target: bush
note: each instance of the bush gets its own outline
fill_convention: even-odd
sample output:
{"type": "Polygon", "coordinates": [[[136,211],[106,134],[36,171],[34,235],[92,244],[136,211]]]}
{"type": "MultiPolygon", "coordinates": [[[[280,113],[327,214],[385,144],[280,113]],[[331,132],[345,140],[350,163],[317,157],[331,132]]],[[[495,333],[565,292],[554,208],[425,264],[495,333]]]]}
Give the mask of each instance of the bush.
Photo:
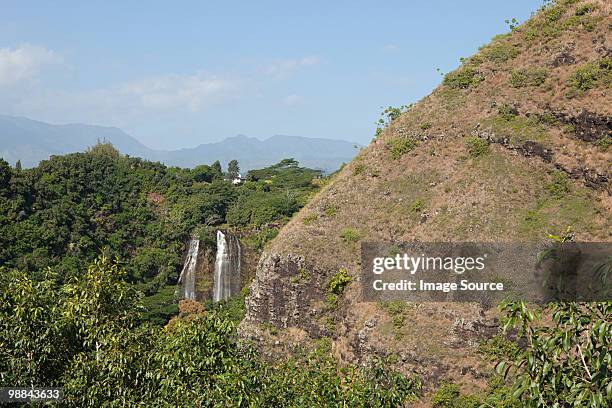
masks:
{"type": "Polygon", "coordinates": [[[604,135],[603,137],[599,139],[596,143],[596,145],[604,151],[607,151],[612,144],[612,136],[608,135],[604,135]]]}
{"type": "Polygon", "coordinates": [[[497,44],[493,44],[489,46],[484,48],[482,51],[483,56],[488,60],[494,63],[500,63],[505,62],[516,57],[520,53],[517,47],[511,44],[505,43],[499,43],[497,44]]]}
{"type": "Polygon", "coordinates": [[[335,216],[336,215],[338,211],[338,207],[334,205],[330,205],[330,206],[325,207],[324,211],[323,211],[326,216],[331,217],[335,216]]]}
{"type": "Polygon", "coordinates": [[[411,207],[411,210],[414,212],[418,213],[422,211],[424,207],[423,201],[420,199],[418,199],[414,201],[411,207]]]}
{"type": "Polygon", "coordinates": [[[403,301],[392,301],[388,302],[384,302],[380,303],[380,307],[386,311],[391,318],[394,329],[396,339],[400,339],[403,335],[402,331],[406,318],[406,313],[408,309],[408,304],[403,301]]]}
{"type": "Polygon", "coordinates": [[[255,231],[249,235],[244,238],[244,242],[251,248],[257,251],[262,251],[267,243],[274,239],[279,232],[278,228],[274,227],[262,227],[260,231],[255,231]]]}
{"type": "Polygon", "coordinates": [[[309,214],[303,218],[302,223],[305,225],[309,225],[311,224],[318,219],[318,216],[315,214],[309,214]]]}
{"type": "Polygon", "coordinates": [[[551,113],[549,112],[545,112],[543,113],[534,113],[531,117],[530,115],[530,120],[533,116],[533,120],[538,124],[543,124],[549,126],[554,126],[559,124],[559,120],[551,113]]]}
{"type": "Polygon", "coordinates": [[[532,86],[539,86],[543,84],[548,76],[548,71],[544,68],[526,68],[513,71],[510,78],[510,83],[514,88],[518,88],[532,86]]]}
{"type": "Polygon", "coordinates": [[[587,4],[578,7],[575,14],[564,19],[569,5],[576,1],[549,1],[543,8],[542,14],[528,21],[521,30],[524,36],[527,41],[532,41],[536,39],[551,39],[559,36],[566,31],[580,26],[586,31],[592,31],[595,27],[596,21],[596,17],[588,15],[594,8],[587,4]]]}
{"type": "Polygon", "coordinates": [[[459,391],[459,387],[455,384],[451,382],[444,382],[431,398],[432,406],[436,408],[478,408],[481,406],[481,402],[479,398],[473,395],[461,395],[459,391]]]}
{"type": "Polygon", "coordinates": [[[360,233],[356,229],[350,228],[346,228],[341,231],[340,237],[346,242],[357,242],[360,238],[360,233]]]}
{"type": "Polygon", "coordinates": [[[338,295],[342,294],[345,288],[352,280],[351,276],[348,274],[348,270],[345,268],[341,268],[331,279],[328,285],[329,292],[338,295]]]}
{"type": "Polygon", "coordinates": [[[363,174],[366,170],[367,168],[365,164],[363,163],[356,163],[353,168],[352,174],[355,176],[358,175],[363,174]]]}
{"type": "Polygon", "coordinates": [[[501,308],[505,315],[503,322],[504,330],[513,329],[517,331],[517,336],[524,339],[525,347],[520,350],[514,358],[500,362],[496,368],[498,374],[506,376],[510,374],[514,375],[513,395],[522,400],[523,406],[538,407],[602,407],[609,406],[612,374],[609,363],[612,359],[612,332],[610,328],[610,317],[612,313],[612,302],[588,303],[564,302],[549,303],[541,310],[529,308],[524,302],[502,303],[501,308]]]}
{"type": "Polygon", "coordinates": [[[483,74],[477,70],[473,68],[469,67],[465,67],[449,73],[444,77],[443,84],[452,88],[459,89],[467,89],[473,87],[477,85],[485,79],[483,74]]]}
{"type": "Polygon", "coordinates": [[[599,75],[599,69],[597,65],[593,63],[588,63],[576,69],[576,71],[572,74],[568,80],[568,85],[573,88],[580,91],[586,91],[594,87],[599,75]]]}
{"type": "Polygon", "coordinates": [[[299,268],[298,273],[294,276],[292,277],[291,282],[295,284],[301,284],[310,281],[311,277],[310,273],[303,268],[299,268]]]}
{"type": "Polygon", "coordinates": [[[459,388],[457,385],[451,382],[446,382],[441,384],[437,391],[433,394],[431,401],[433,407],[438,408],[454,408],[454,403],[459,396],[460,395],[459,388]]]}
{"type": "Polygon", "coordinates": [[[485,355],[489,360],[499,361],[503,359],[513,358],[518,352],[519,348],[515,342],[508,340],[502,333],[495,336],[482,342],[479,347],[479,352],[485,355]]]}
{"type": "Polygon", "coordinates": [[[518,115],[518,111],[515,106],[508,104],[503,104],[498,110],[499,116],[503,118],[505,120],[509,121],[513,119],[518,115]]]}
{"type": "Polygon", "coordinates": [[[590,3],[585,4],[581,5],[576,9],[575,15],[578,16],[583,16],[590,13],[596,9],[598,5],[590,3]]]}
{"type": "Polygon", "coordinates": [[[404,137],[390,140],[388,144],[389,145],[392,159],[396,160],[400,158],[405,154],[409,152],[415,148],[417,144],[415,140],[411,138],[404,137]]]}
{"type": "Polygon", "coordinates": [[[339,295],[341,296],[345,288],[352,280],[346,268],[342,268],[334,275],[333,275],[328,284],[328,291],[326,299],[326,302],[329,308],[334,309],[338,306],[339,295]]]}
{"type": "Polygon", "coordinates": [[[587,63],[577,68],[574,72],[568,79],[567,84],[575,92],[585,92],[595,87],[600,84],[608,88],[612,83],[612,57],[607,57],[599,61],[587,63]]]}
{"type": "Polygon", "coordinates": [[[470,156],[475,157],[479,157],[488,153],[490,149],[488,142],[481,138],[475,136],[471,136],[466,141],[466,145],[470,156]]]}
{"type": "Polygon", "coordinates": [[[549,194],[555,198],[563,198],[570,190],[571,185],[568,177],[565,173],[559,172],[555,172],[552,177],[552,181],[546,184],[545,189],[549,194]]]}

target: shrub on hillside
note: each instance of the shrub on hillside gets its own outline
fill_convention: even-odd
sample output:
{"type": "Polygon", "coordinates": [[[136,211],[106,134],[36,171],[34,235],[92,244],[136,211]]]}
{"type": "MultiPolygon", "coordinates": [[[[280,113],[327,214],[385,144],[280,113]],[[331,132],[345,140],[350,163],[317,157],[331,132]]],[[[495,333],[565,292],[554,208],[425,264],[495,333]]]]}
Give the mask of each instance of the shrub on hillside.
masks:
{"type": "Polygon", "coordinates": [[[433,407],[438,408],[478,408],[481,404],[478,398],[471,396],[460,395],[459,386],[451,382],[443,382],[433,396],[432,396],[431,402],[433,407]]]}
{"type": "Polygon", "coordinates": [[[352,280],[351,276],[348,274],[348,270],[345,268],[341,268],[331,279],[328,285],[328,289],[330,293],[337,295],[342,294],[345,288],[352,280]]]}
{"type": "Polygon", "coordinates": [[[352,174],[356,176],[357,175],[363,174],[366,170],[367,168],[365,164],[363,163],[356,163],[353,167],[353,169],[352,174]]]}
{"type": "Polygon", "coordinates": [[[477,85],[485,79],[483,74],[477,70],[473,68],[469,67],[464,67],[449,73],[444,77],[443,84],[452,88],[459,89],[467,89],[473,87],[477,85]]]}
{"type": "Polygon", "coordinates": [[[598,5],[591,3],[585,3],[587,4],[580,5],[576,10],[575,15],[578,16],[582,16],[590,13],[596,9],[598,5]]]}
{"type": "Polygon", "coordinates": [[[603,85],[605,87],[610,87],[612,84],[612,57],[607,57],[598,61],[590,62],[582,65],[576,69],[568,79],[567,83],[571,90],[569,96],[572,96],[577,93],[585,92],[599,85],[603,85]]]}
{"type": "Polygon", "coordinates": [[[490,61],[494,63],[500,63],[505,62],[516,57],[520,53],[517,47],[511,44],[505,43],[496,43],[498,44],[493,44],[487,47],[483,48],[482,53],[485,58],[490,61]]]}
{"type": "Polygon", "coordinates": [[[475,136],[471,136],[466,140],[466,144],[469,154],[473,157],[479,157],[489,152],[490,147],[487,141],[481,138],[475,136]]]}
{"type": "Polygon", "coordinates": [[[513,119],[518,115],[518,111],[516,107],[510,104],[505,103],[507,104],[504,104],[500,107],[498,109],[499,116],[505,120],[509,121],[513,119]]]}
{"type": "Polygon", "coordinates": [[[360,233],[356,229],[350,228],[345,228],[340,232],[340,237],[346,242],[357,242],[360,238],[360,233]]]}
{"type": "Polygon", "coordinates": [[[564,173],[558,171],[553,174],[551,182],[546,184],[545,189],[550,195],[556,198],[563,198],[570,190],[570,184],[568,176],[564,173]]]}
{"type": "Polygon", "coordinates": [[[388,145],[390,149],[392,159],[396,160],[400,158],[405,154],[409,152],[415,148],[417,144],[415,140],[411,138],[407,137],[401,137],[399,138],[393,139],[389,141],[388,145]]]}
{"type": "Polygon", "coordinates": [[[532,86],[539,86],[543,84],[548,76],[548,71],[544,68],[525,68],[523,69],[514,70],[511,74],[510,80],[510,84],[515,88],[527,87],[532,86]]]}

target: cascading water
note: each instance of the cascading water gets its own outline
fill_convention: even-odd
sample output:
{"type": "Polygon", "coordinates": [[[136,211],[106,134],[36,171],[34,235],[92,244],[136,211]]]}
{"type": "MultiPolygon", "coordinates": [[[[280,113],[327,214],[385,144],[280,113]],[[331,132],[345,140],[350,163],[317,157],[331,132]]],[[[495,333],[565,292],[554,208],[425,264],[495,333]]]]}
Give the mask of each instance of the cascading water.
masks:
{"type": "Polygon", "coordinates": [[[181,285],[181,298],[195,300],[196,296],[195,286],[197,260],[199,251],[199,245],[200,241],[196,239],[192,239],[189,244],[189,249],[179,278],[179,282],[181,285]]]}
{"type": "Polygon", "coordinates": [[[214,274],[213,301],[216,302],[229,299],[239,289],[240,285],[241,253],[241,248],[238,238],[229,234],[225,234],[221,231],[217,231],[217,249],[214,274]]]}

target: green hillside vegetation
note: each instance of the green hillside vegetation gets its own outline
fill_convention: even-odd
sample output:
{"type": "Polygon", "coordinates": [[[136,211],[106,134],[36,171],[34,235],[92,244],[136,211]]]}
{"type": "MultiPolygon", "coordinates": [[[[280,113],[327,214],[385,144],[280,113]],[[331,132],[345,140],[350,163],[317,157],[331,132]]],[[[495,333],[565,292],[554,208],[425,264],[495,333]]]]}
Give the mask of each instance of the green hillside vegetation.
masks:
{"type": "Polygon", "coordinates": [[[318,188],[314,180],[321,175],[319,171],[299,167],[296,161],[289,159],[269,168],[249,173],[249,180],[243,185],[235,186],[225,180],[219,164],[198,166],[192,169],[181,169],[122,155],[108,143],[100,143],[87,152],[54,157],[29,170],[12,169],[5,161],[0,161],[0,265],[25,272],[34,279],[42,278],[50,266],[64,282],[81,275],[88,264],[101,254],[110,259],[119,259],[126,272],[125,279],[143,293],[148,311],[143,317],[163,324],[176,310],[175,292],[185,242],[194,234],[210,245],[214,245],[214,229],[222,226],[227,228],[258,229],[256,249],[261,249],[278,229],[265,227],[268,222],[280,225],[306,202],[308,196],[318,188]]]}
{"type": "Polygon", "coordinates": [[[77,407],[128,406],[243,407],[326,407],[330,406],[379,407],[401,406],[404,402],[415,398],[421,388],[419,382],[386,368],[383,361],[373,361],[370,368],[348,367],[339,368],[332,356],[329,343],[321,342],[308,350],[302,350],[292,358],[275,364],[267,362],[251,347],[236,336],[235,325],[222,309],[207,312],[192,301],[184,301],[180,315],[163,328],[147,323],[139,324],[139,296],[134,286],[124,281],[125,274],[116,263],[100,257],[78,276],[61,283],[58,274],[49,269],[42,279],[34,280],[27,273],[0,269],[0,385],[64,386],[65,400],[62,406],[77,407]]]}

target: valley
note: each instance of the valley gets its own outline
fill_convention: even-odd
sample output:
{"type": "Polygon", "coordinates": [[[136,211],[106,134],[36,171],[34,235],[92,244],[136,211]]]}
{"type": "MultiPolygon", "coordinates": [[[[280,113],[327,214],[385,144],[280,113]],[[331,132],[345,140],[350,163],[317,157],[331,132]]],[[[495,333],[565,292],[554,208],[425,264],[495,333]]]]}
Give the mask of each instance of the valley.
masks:
{"type": "MultiPolygon", "coordinates": [[[[610,254],[605,253],[612,242],[612,46],[610,5],[602,0],[547,0],[525,23],[508,20],[511,26],[443,76],[436,89],[415,104],[384,108],[369,146],[337,140],[276,136],[262,141],[244,136],[176,151],[153,151],[118,129],[75,125],[53,125],[5,115],[0,117],[0,211],[0,386],[61,387],[64,400],[51,406],[304,407],[607,407],[612,403],[612,315],[610,254]],[[525,243],[542,249],[533,260],[509,250],[502,264],[520,269],[529,260],[539,268],[573,243],[594,243],[603,262],[589,266],[588,283],[570,279],[571,290],[584,286],[598,295],[596,302],[577,296],[537,303],[526,293],[491,304],[475,298],[482,292],[503,292],[514,276],[472,277],[491,261],[459,246],[446,258],[415,251],[401,255],[405,242],[424,248],[428,243],[525,243]],[[412,301],[368,293],[418,291],[435,293],[412,301]],[[453,282],[437,280],[439,269],[453,275],[453,282]],[[399,269],[407,279],[383,281],[399,269]],[[373,280],[363,278],[371,255],[373,280]],[[470,292],[467,302],[452,292],[470,292]]],[[[562,264],[571,272],[581,271],[587,252],[562,264]]],[[[541,290],[553,294],[562,280],[545,276],[541,290]]],[[[314,59],[285,65],[286,70],[315,64],[314,59]]]]}

